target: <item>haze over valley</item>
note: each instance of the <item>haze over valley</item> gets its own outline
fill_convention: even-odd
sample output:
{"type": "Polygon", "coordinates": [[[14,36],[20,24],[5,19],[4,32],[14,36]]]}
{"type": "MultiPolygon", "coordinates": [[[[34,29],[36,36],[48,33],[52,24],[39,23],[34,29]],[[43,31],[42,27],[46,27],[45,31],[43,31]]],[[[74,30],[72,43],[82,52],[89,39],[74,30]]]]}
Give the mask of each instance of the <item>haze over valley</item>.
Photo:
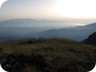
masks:
{"type": "Polygon", "coordinates": [[[41,20],[27,19],[10,19],[12,20],[8,20],[2,21],[0,23],[0,40],[3,41],[10,40],[21,39],[25,38],[23,39],[30,38],[55,38],[53,37],[58,38],[65,38],[78,41],[81,41],[88,37],[89,35],[96,31],[96,23],[87,24],[82,26],[78,25],[80,26],[63,26],[61,27],[58,25],[62,24],[60,25],[64,24],[64,21],[45,20],[41,20]]]}
{"type": "Polygon", "coordinates": [[[80,41],[87,37],[91,34],[96,31],[96,12],[94,8],[95,6],[95,0],[88,0],[90,1],[84,0],[64,0],[41,0],[37,1],[33,0],[8,0],[2,4],[0,11],[0,40],[11,40],[15,39],[30,38],[51,38],[55,37],[62,38],[66,38],[78,41],[80,41]]]}

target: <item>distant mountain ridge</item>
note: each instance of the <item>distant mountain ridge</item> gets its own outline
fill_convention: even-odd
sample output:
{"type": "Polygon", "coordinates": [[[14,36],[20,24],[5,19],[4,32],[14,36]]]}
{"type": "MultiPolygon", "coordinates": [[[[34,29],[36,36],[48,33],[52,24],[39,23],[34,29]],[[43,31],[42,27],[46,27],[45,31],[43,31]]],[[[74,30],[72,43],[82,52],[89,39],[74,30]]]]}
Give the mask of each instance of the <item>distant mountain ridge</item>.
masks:
{"type": "MultiPolygon", "coordinates": [[[[12,19],[14,20],[1,21],[0,24],[0,40],[2,39],[6,40],[9,39],[7,40],[15,39],[30,38],[55,38],[53,37],[58,38],[65,38],[74,40],[79,41],[81,41],[85,39],[91,34],[95,32],[96,32],[96,23],[89,24],[84,26],[80,26],[67,28],[61,28],[57,29],[53,27],[54,28],[45,28],[52,25],[53,23],[53,25],[56,24],[58,25],[60,23],[57,21],[52,21],[42,20],[26,19],[12,19]],[[40,26],[37,25],[39,25],[40,23],[40,26]],[[40,27],[41,25],[41,29],[40,27]],[[45,26],[46,24],[46,27],[45,26]],[[37,26],[37,29],[36,27],[37,26]]],[[[65,23],[60,22],[63,24],[65,23]]]]}
{"type": "Polygon", "coordinates": [[[74,40],[79,41],[81,41],[85,39],[91,34],[94,32],[96,32],[96,23],[93,24],[82,26],[70,28],[64,28],[56,29],[52,29],[44,31],[38,33],[34,33],[28,36],[39,38],[39,37],[44,38],[55,38],[53,37],[61,38],[65,38],[74,40]]]}
{"type": "Polygon", "coordinates": [[[27,24],[28,25],[29,25],[35,22],[37,20],[29,19],[12,19],[8,20],[0,21],[0,26],[3,27],[11,27],[9,26],[14,27],[21,27],[19,26],[25,27],[23,26],[27,24]]]}
{"type": "Polygon", "coordinates": [[[48,20],[38,20],[26,18],[22,19],[23,18],[19,19],[12,19],[8,20],[0,21],[0,27],[51,27],[49,26],[53,27],[59,27],[61,25],[59,24],[64,24],[64,21],[48,20]],[[54,25],[55,25],[56,26],[54,26],[54,25]]]}
{"type": "Polygon", "coordinates": [[[79,26],[75,28],[78,29],[86,29],[84,30],[93,29],[91,30],[95,29],[96,31],[96,23],[92,23],[84,26],[79,26]]]}

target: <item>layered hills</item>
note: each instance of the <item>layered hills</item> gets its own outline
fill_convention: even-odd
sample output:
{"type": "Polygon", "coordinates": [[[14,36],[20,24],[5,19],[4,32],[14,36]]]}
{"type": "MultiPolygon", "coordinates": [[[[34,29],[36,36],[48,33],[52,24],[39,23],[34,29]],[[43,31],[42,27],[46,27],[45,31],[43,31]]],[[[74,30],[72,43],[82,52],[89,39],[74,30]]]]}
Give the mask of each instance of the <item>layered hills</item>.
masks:
{"type": "Polygon", "coordinates": [[[59,26],[62,24],[64,24],[64,22],[56,21],[40,20],[26,19],[13,19],[11,20],[1,21],[0,24],[0,41],[3,40],[1,41],[8,40],[20,39],[33,38],[55,38],[53,37],[58,38],[65,38],[78,41],[81,41],[88,37],[88,36],[94,32],[96,32],[96,23],[87,24],[84,26],[71,27],[67,28],[63,27],[61,29],[59,26]],[[52,26],[54,25],[57,27],[52,26]],[[59,28],[57,28],[58,26],[59,28]]]}

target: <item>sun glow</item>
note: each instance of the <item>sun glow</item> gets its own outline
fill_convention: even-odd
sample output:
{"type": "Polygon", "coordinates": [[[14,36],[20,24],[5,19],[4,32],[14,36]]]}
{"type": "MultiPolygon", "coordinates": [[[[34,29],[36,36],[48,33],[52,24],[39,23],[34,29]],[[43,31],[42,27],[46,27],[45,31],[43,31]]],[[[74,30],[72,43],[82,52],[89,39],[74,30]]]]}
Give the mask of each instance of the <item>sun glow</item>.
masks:
{"type": "Polygon", "coordinates": [[[96,0],[56,0],[56,4],[54,8],[55,15],[56,14],[59,16],[63,17],[76,18],[96,18],[96,8],[95,10],[96,4],[95,5],[96,1],[96,0]]]}

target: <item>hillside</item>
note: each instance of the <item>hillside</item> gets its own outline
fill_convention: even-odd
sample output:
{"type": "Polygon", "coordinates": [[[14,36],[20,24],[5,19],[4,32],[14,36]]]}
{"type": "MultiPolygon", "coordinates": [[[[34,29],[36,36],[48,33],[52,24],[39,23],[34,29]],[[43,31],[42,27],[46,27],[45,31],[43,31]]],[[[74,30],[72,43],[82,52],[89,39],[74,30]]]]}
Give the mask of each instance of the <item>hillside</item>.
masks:
{"type": "Polygon", "coordinates": [[[2,64],[4,69],[9,70],[11,70],[13,72],[86,72],[94,67],[94,63],[92,62],[96,61],[96,47],[80,43],[65,39],[59,38],[53,38],[49,39],[39,38],[41,39],[18,40],[13,41],[1,42],[0,45],[1,60],[0,60],[2,64]]]}
{"type": "Polygon", "coordinates": [[[96,32],[95,32],[91,34],[88,38],[83,41],[84,43],[96,46],[96,32]]]}

